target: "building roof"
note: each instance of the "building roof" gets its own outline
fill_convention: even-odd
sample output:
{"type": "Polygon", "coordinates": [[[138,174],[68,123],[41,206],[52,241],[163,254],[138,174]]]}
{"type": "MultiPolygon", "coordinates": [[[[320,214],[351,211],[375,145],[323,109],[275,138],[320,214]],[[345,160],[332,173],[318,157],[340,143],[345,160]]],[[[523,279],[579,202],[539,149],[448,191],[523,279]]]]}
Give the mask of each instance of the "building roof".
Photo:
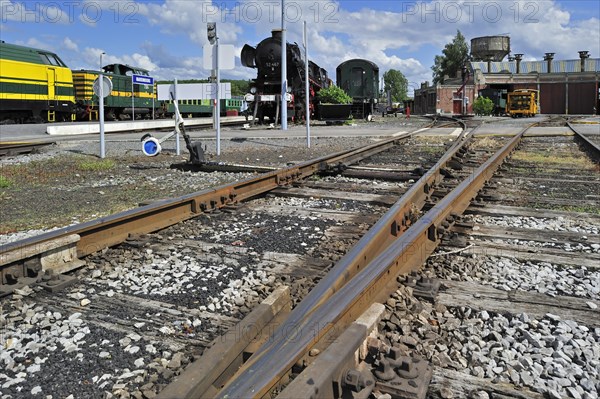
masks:
{"type": "MultiPolygon", "coordinates": [[[[573,60],[553,60],[551,67],[553,73],[566,73],[581,72],[581,59],[575,59],[573,60]]],[[[547,61],[522,61],[520,65],[520,74],[535,73],[547,73],[547,61]]],[[[491,73],[507,73],[516,74],[516,61],[507,62],[491,62],[491,73]]],[[[585,72],[600,72],[600,58],[588,58],[585,62],[585,72]]],[[[488,68],[488,63],[484,61],[480,62],[471,62],[471,69],[474,70],[480,69],[483,73],[489,73],[488,68]]]]}

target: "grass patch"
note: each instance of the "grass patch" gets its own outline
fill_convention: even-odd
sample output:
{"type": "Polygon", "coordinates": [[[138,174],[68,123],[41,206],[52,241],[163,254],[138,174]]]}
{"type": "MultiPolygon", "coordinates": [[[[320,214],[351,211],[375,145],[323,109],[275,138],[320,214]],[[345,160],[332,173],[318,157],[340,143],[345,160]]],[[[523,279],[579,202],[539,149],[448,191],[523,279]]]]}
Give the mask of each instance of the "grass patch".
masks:
{"type": "Polygon", "coordinates": [[[12,186],[13,182],[4,176],[0,175],[0,188],[7,188],[12,186]]]}
{"type": "Polygon", "coordinates": [[[551,164],[588,169],[592,167],[590,161],[584,157],[577,157],[565,155],[559,155],[550,152],[546,153],[522,151],[519,151],[512,155],[512,160],[527,162],[535,164],[546,165],[551,164]]]}
{"type": "Polygon", "coordinates": [[[551,204],[535,202],[536,203],[527,204],[526,206],[531,208],[538,209],[546,209],[556,211],[568,212],[577,213],[583,213],[595,215],[600,215],[600,208],[596,206],[592,205],[565,205],[551,204]]]}
{"type": "Polygon", "coordinates": [[[476,145],[477,148],[490,149],[498,148],[501,143],[498,139],[489,137],[483,137],[478,139],[477,138],[476,145]]]}
{"type": "Polygon", "coordinates": [[[560,207],[563,211],[579,213],[586,213],[591,214],[600,215],[600,208],[596,206],[590,205],[578,205],[580,206],[572,205],[567,205],[560,207]]]}
{"type": "Polygon", "coordinates": [[[115,162],[110,159],[104,159],[102,160],[83,160],[78,162],[76,166],[79,170],[84,171],[105,171],[113,169],[115,166],[115,162]]]}

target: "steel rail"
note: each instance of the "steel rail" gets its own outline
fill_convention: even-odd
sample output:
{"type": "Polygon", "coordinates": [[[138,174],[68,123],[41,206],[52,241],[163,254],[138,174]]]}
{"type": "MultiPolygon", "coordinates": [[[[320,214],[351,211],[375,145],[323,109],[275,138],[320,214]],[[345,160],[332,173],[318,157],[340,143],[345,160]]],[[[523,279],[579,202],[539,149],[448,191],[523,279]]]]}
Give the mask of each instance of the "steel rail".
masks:
{"type": "Polygon", "coordinates": [[[210,212],[265,193],[275,188],[292,183],[316,173],[333,168],[342,168],[353,162],[391,148],[396,143],[413,135],[415,133],[407,133],[396,137],[364,147],[342,151],[332,155],[319,158],[272,172],[265,173],[249,179],[189,194],[172,199],[164,200],[113,215],[71,226],[0,246],[0,273],[2,268],[24,262],[41,254],[48,243],[63,240],[68,237],[78,236],[76,244],[76,253],[79,258],[123,242],[132,235],[150,233],[194,217],[204,212],[210,212]]]}
{"type": "MultiPolygon", "coordinates": [[[[501,149],[434,206],[429,212],[422,217],[391,245],[386,248],[344,285],[333,292],[320,283],[309,295],[311,300],[306,305],[303,300],[293,311],[288,319],[274,334],[267,344],[259,349],[240,370],[234,379],[229,382],[219,393],[218,398],[263,397],[269,393],[297,362],[301,360],[312,348],[322,343],[322,340],[331,341],[339,334],[339,330],[343,329],[364,311],[373,301],[383,301],[396,289],[395,276],[418,268],[437,247],[444,229],[452,223],[456,215],[462,214],[479,191],[511,152],[515,149],[528,128],[525,128],[501,149]],[[327,298],[322,301],[321,294],[327,298]]],[[[324,387],[307,385],[302,387],[302,392],[294,392],[301,397],[320,397],[319,390],[324,387]]]]}
{"type": "Polygon", "coordinates": [[[10,156],[32,152],[44,146],[55,144],[55,141],[37,142],[0,142],[0,156],[10,156]]]}
{"type": "Polygon", "coordinates": [[[567,121],[567,125],[575,134],[575,138],[578,143],[584,148],[596,163],[600,163],[600,146],[590,140],[582,133],[574,127],[571,123],[567,121]]]}

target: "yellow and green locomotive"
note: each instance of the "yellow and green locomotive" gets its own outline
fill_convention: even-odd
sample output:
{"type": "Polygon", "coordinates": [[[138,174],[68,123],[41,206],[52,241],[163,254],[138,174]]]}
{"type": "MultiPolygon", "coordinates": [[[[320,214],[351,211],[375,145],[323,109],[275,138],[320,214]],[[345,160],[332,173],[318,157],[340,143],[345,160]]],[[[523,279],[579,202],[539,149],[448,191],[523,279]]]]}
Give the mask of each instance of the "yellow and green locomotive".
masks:
{"type": "MultiPolygon", "coordinates": [[[[105,117],[112,120],[131,118],[151,118],[153,111],[159,105],[156,101],[156,91],[154,85],[145,85],[133,84],[132,75],[149,76],[148,70],[123,64],[109,64],[102,68],[104,74],[111,79],[113,87],[112,91],[104,100],[105,117]]],[[[93,92],[93,84],[100,72],[91,70],[81,70],[73,72],[73,77],[75,92],[75,96],[78,106],[77,119],[96,119],[98,110],[98,98],[93,92]]]]}
{"type": "Polygon", "coordinates": [[[73,84],[72,72],[56,54],[50,51],[9,44],[1,40],[0,45],[0,122],[11,122],[21,123],[25,122],[64,121],[71,120],[73,106],[75,102],[73,84]]]}

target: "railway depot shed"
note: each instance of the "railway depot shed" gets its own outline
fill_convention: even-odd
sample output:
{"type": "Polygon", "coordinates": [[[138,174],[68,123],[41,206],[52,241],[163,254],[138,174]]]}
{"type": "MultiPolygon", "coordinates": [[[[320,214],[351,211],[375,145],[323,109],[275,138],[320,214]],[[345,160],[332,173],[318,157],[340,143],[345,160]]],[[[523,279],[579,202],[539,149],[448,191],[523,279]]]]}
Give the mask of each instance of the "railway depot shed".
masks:
{"type": "Polygon", "coordinates": [[[493,100],[499,108],[505,105],[506,93],[520,89],[529,89],[540,90],[540,114],[598,114],[600,109],[599,89],[600,75],[600,58],[588,58],[587,52],[580,52],[580,59],[564,60],[553,60],[553,53],[546,53],[544,61],[521,61],[520,54],[509,61],[498,62],[484,61],[469,63],[469,71],[464,82],[461,78],[445,79],[444,84],[430,85],[425,81],[415,92],[413,112],[417,114],[473,114],[472,104],[480,94],[493,100]]]}

